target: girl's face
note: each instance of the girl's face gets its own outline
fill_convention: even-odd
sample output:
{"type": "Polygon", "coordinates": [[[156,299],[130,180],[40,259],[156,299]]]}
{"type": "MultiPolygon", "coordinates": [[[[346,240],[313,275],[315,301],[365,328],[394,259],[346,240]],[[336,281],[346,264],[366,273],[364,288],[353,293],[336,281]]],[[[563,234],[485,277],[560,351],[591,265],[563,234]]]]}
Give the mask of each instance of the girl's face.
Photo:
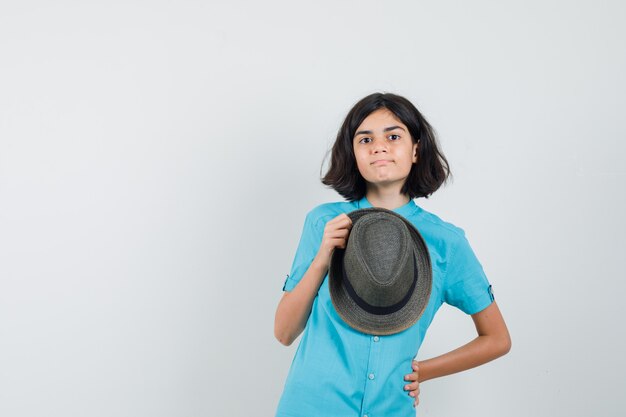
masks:
{"type": "Polygon", "coordinates": [[[413,142],[407,127],[388,109],[382,108],[369,114],[357,128],[353,141],[353,147],[358,169],[369,186],[384,187],[396,186],[400,189],[408,176],[413,164],[417,162],[418,158],[417,154],[418,144],[413,142]]]}

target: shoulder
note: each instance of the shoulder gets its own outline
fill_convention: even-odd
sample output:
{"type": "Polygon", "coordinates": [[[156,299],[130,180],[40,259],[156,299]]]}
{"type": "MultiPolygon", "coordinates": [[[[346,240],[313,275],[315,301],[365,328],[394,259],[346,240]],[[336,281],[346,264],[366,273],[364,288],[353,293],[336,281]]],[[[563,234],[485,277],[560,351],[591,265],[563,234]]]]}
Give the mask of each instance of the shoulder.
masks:
{"type": "Polygon", "coordinates": [[[356,208],[353,202],[329,202],[320,204],[309,210],[306,216],[308,222],[317,227],[323,228],[328,221],[337,216],[343,213],[348,213],[356,208]]]}
{"type": "Polygon", "coordinates": [[[443,219],[439,216],[420,207],[419,206],[413,217],[418,229],[429,235],[432,239],[440,242],[454,245],[461,242],[466,239],[465,234],[465,230],[457,225],[443,219]]]}

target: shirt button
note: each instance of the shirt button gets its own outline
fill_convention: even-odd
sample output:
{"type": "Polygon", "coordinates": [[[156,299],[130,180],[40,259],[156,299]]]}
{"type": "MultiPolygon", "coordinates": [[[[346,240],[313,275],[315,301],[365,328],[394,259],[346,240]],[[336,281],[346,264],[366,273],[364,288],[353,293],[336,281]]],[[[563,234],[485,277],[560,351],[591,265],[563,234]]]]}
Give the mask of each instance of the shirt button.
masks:
{"type": "Polygon", "coordinates": [[[369,379],[372,380],[375,378],[375,377],[373,373],[370,373],[368,376],[369,379]]]}
{"type": "Polygon", "coordinates": [[[376,343],[377,342],[379,341],[379,336],[374,336],[373,339],[376,343]]]}

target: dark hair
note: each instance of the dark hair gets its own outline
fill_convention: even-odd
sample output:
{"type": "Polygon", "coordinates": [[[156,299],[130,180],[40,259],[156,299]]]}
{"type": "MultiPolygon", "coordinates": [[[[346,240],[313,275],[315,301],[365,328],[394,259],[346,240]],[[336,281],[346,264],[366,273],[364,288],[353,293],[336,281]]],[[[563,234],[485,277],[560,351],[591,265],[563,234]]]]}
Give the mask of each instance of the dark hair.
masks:
{"type": "Polygon", "coordinates": [[[375,93],[365,97],[355,104],[346,117],[337,135],[332,151],[330,166],[327,172],[321,179],[322,183],[333,188],[349,202],[363,198],[366,192],[366,181],[361,175],[356,164],[353,146],[354,135],[358,127],[368,115],[376,110],[384,108],[392,112],[408,128],[414,144],[419,140],[418,157],[417,163],[413,165],[401,191],[412,199],[419,197],[427,198],[439,188],[448,178],[451,174],[448,162],[438,147],[435,131],[412,103],[405,98],[391,93],[375,93]]]}

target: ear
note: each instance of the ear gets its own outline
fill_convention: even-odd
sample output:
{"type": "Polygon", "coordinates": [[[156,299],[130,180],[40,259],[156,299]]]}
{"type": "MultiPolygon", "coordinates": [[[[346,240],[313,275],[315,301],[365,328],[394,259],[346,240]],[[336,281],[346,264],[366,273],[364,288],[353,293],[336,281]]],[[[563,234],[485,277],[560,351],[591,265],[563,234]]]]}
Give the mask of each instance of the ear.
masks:
{"type": "Polygon", "coordinates": [[[413,144],[413,153],[412,162],[415,163],[417,162],[418,158],[418,154],[419,142],[413,144]]]}

